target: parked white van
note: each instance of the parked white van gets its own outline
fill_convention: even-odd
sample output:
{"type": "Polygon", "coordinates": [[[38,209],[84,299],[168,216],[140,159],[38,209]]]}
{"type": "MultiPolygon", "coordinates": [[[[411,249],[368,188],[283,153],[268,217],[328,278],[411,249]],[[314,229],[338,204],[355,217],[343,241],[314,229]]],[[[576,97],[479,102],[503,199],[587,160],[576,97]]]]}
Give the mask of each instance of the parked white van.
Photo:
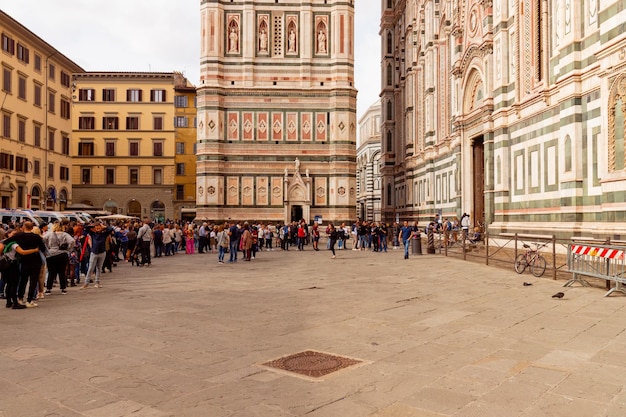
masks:
{"type": "Polygon", "coordinates": [[[38,226],[44,223],[43,219],[33,212],[29,212],[24,210],[11,209],[9,210],[0,210],[0,219],[3,225],[9,225],[13,223],[21,223],[25,221],[33,221],[34,225],[38,226]]]}
{"type": "Polygon", "coordinates": [[[69,221],[69,218],[62,213],[61,212],[53,211],[38,211],[40,210],[33,212],[33,214],[37,215],[43,219],[46,223],[52,223],[56,221],[57,221],[61,222],[65,220],[69,221]]]}

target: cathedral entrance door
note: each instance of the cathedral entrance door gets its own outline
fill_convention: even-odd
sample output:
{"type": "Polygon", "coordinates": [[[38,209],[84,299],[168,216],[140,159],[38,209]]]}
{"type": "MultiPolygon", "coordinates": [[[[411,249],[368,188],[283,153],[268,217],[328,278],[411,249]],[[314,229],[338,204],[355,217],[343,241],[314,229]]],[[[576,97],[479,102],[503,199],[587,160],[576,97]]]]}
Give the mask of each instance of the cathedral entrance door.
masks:
{"type": "Polygon", "coordinates": [[[292,223],[294,221],[298,222],[303,219],[303,210],[302,206],[298,205],[295,205],[291,207],[291,219],[292,223]]]}
{"type": "Polygon", "coordinates": [[[472,156],[473,174],[472,178],[473,200],[473,212],[470,217],[475,225],[479,224],[484,225],[485,217],[484,213],[485,209],[484,195],[485,187],[484,160],[484,137],[482,135],[472,139],[472,156]]]}

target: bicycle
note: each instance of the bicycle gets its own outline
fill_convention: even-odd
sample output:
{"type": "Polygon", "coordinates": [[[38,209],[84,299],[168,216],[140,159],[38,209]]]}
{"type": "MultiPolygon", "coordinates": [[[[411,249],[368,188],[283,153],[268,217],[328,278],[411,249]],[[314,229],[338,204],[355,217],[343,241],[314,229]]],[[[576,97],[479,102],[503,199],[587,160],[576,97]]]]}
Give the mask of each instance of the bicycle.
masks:
{"type": "Polygon", "coordinates": [[[515,260],[514,267],[515,271],[519,274],[521,274],[525,271],[526,267],[529,267],[531,273],[536,277],[541,277],[545,272],[547,263],[544,257],[539,253],[539,249],[547,245],[545,243],[533,243],[537,247],[533,249],[527,244],[523,244],[523,246],[526,250],[526,252],[517,256],[515,260]]]}

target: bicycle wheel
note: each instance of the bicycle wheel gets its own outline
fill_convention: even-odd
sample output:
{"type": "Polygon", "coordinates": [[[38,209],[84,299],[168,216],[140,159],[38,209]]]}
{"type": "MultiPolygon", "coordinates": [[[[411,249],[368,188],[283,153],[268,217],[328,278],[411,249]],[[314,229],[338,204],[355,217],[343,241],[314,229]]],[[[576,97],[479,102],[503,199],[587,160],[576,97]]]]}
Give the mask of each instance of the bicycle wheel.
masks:
{"type": "Polygon", "coordinates": [[[525,270],[527,265],[526,260],[526,255],[524,254],[520,254],[516,257],[515,261],[514,266],[515,271],[519,274],[522,274],[525,270]]]}
{"type": "Polygon", "coordinates": [[[540,277],[545,273],[546,267],[546,261],[544,257],[540,255],[536,255],[532,260],[530,266],[530,270],[532,274],[536,277],[540,277]]]}

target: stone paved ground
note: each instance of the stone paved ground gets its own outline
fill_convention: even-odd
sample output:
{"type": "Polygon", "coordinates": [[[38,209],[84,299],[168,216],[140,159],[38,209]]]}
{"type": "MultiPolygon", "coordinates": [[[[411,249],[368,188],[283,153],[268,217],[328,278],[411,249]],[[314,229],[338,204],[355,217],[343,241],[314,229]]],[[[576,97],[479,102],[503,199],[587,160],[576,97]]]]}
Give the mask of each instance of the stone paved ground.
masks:
{"type": "Polygon", "coordinates": [[[464,417],[621,417],[626,415],[626,296],[603,297],[604,288],[562,288],[562,282],[431,254],[404,260],[401,250],[383,254],[343,251],[332,261],[327,251],[307,251],[263,252],[255,261],[218,266],[215,255],[183,255],[155,260],[153,268],[136,268],[124,263],[103,278],[103,289],[71,290],[68,295],[52,294],[35,309],[0,311],[0,417],[74,416],[97,417],[285,417],[289,416],[464,417]],[[263,367],[264,362],[309,349],[360,359],[364,362],[314,381],[263,367]],[[567,295],[560,301],[550,296],[561,289],[567,295]]]}

